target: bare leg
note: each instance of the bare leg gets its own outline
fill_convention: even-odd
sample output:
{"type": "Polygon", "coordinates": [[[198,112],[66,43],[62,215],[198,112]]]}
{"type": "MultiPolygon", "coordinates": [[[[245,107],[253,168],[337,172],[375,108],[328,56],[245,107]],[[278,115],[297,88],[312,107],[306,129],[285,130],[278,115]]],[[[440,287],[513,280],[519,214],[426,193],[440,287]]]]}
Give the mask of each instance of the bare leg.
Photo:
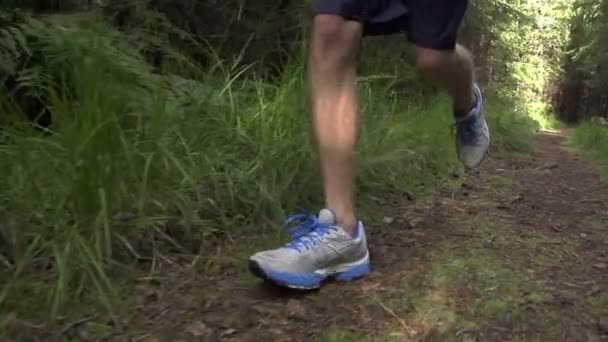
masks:
{"type": "Polygon", "coordinates": [[[453,100],[454,116],[457,117],[465,117],[474,101],[473,93],[474,72],[472,58],[470,54],[464,47],[457,45],[454,51],[435,50],[419,47],[417,47],[417,66],[420,71],[444,88],[451,96],[453,100]]]}
{"type": "Polygon", "coordinates": [[[355,176],[355,151],[359,130],[359,110],[356,83],[356,59],[362,33],[362,25],[357,22],[345,20],[341,17],[332,15],[316,15],[314,22],[309,59],[309,73],[312,111],[311,116],[316,144],[319,155],[325,195],[326,207],[335,211],[339,226],[352,233],[356,227],[354,182],[355,176]]]}

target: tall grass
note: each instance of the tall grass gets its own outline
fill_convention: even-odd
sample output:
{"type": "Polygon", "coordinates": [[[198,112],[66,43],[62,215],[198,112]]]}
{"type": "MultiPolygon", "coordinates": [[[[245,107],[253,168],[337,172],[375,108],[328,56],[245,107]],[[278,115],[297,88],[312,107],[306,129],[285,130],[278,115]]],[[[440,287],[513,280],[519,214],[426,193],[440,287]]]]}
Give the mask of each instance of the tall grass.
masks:
{"type": "Polygon", "coordinates": [[[571,142],[586,152],[601,169],[604,177],[608,177],[608,128],[604,125],[593,122],[584,122],[575,128],[571,138],[571,142]]]}
{"type": "MultiPolygon", "coordinates": [[[[53,119],[51,128],[34,127],[4,91],[0,95],[2,110],[6,114],[0,135],[0,251],[7,263],[1,273],[0,305],[5,310],[25,311],[19,293],[46,299],[36,310],[56,318],[69,301],[84,295],[94,295],[109,312],[112,308],[113,283],[130,260],[151,261],[160,255],[159,246],[175,248],[178,252],[195,253],[211,238],[259,232],[260,222],[276,223],[298,206],[313,208],[321,203],[321,191],[306,113],[304,63],[296,59],[273,85],[244,73],[246,67],[219,62],[212,68],[197,67],[194,61],[185,61],[189,77],[160,72],[146,63],[138,46],[96,17],[73,15],[31,19],[5,33],[20,44],[4,44],[4,50],[10,49],[20,85],[43,103],[53,119]]],[[[450,105],[445,95],[432,102],[406,98],[381,86],[372,78],[361,77],[361,91],[365,121],[360,147],[358,184],[363,207],[367,193],[381,197],[384,191],[416,192],[430,188],[457,167],[449,111],[450,105]]],[[[531,129],[524,115],[514,114],[510,105],[488,96],[488,112],[497,148],[521,148],[531,129]]]]}

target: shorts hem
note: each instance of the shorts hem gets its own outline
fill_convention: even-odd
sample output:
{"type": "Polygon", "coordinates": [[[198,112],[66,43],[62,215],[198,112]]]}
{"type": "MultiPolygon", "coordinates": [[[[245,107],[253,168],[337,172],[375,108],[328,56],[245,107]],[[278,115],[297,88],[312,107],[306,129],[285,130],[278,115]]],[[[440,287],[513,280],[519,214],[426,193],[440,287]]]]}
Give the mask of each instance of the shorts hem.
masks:
{"type": "Polygon", "coordinates": [[[315,8],[312,13],[313,18],[319,15],[334,15],[346,19],[344,20],[355,21],[362,23],[366,23],[364,18],[346,14],[345,11],[343,11],[337,8],[335,9],[319,9],[315,8]]]}
{"type": "Polygon", "coordinates": [[[412,44],[418,47],[435,50],[446,51],[452,51],[456,50],[457,42],[426,42],[422,40],[417,39],[408,37],[408,41],[412,44]]]}

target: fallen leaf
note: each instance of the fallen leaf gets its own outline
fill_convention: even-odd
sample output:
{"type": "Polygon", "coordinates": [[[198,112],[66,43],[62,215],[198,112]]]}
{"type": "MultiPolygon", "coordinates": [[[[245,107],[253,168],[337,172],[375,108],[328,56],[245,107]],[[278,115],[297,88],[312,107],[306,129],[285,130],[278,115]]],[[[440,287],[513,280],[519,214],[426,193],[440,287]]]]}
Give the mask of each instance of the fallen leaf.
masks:
{"type": "Polygon", "coordinates": [[[419,218],[415,218],[409,221],[410,226],[413,228],[415,228],[418,224],[422,222],[423,220],[422,218],[418,217],[419,218]]]}
{"type": "Polygon", "coordinates": [[[569,287],[576,288],[580,288],[580,286],[569,282],[562,282],[562,284],[567,286],[569,287]]]}
{"type": "Polygon", "coordinates": [[[229,329],[228,329],[224,331],[220,334],[222,338],[223,337],[228,336],[233,334],[237,332],[237,330],[232,328],[231,328],[229,329]]]}
{"type": "Polygon", "coordinates": [[[394,220],[394,218],[385,216],[383,219],[383,223],[387,224],[391,224],[394,220]]]}
{"type": "Polygon", "coordinates": [[[524,199],[524,196],[520,194],[516,196],[514,196],[514,197],[510,199],[510,203],[514,203],[524,199]]]}
{"type": "Polygon", "coordinates": [[[594,267],[601,270],[606,269],[608,266],[606,263],[597,263],[592,266],[594,267]]]}
{"type": "Polygon", "coordinates": [[[551,229],[552,230],[556,232],[561,232],[563,230],[561,225],[557,224],[555,224],[550,227],[551,229]]]}
{"type": "Polygon", "coordinates": [[[555,162],[551,163],[548,163],[540,167],[541,170],[546,170],[558,168],[559,166],[559,164],[555,162]]]}
{"type": "Polygon", "coordinates": [[[196,321],[188,325],[185,330],[187,332],[195,337],[202,337],[210,335],[212,331],[204,322],[200,321],[196,321]]]}
{"type": "Polygon", "coordinates": [[[416,236],[417,237],[425,237],[426,235],[425,233],[419,230],[411,230],[412,235],[416,236]]]}

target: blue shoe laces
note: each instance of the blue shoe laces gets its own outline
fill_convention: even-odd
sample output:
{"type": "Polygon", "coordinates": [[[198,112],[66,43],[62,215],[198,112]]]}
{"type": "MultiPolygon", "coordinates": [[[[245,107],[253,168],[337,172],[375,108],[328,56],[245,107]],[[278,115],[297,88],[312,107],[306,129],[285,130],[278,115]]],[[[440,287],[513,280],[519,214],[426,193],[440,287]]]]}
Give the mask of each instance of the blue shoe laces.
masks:
{"type": "MultiPolygon", "coordinates": [[[[478,115],[470,115],[465,119],[456,123],[457,131],[457,136],[460,142],[465,145],[472,145],[476,143],[479,135],[476,128],[476,124],[479,117],[478,115]]],[[[479,105],[481,100],[480,96],[476,91],[475,96],[476,100],[469,112],[470,113],[475,110],[476,110],[479,105]]]]}
{"type": "Polygon", "coordinates": [[[300,252],[304,250],[308,250],[317,244],[317,241],[323,236],[336,229],[337,228],[327,225],[319,220],[316,215],[308,213],[300,213],[292,216],[287,219],[284,224],[284,229],[288,231],[293,240],[284,247],[295,249],[300,252]]]}
{"type": "Polygon", "coordinates": [[[457,130],[457,136],[460,142],[464,145],[472,145],[476,143],[478,137],[478,133],[476,129],[477,116],[472,116],[462,121],[457,123],[456,122],[457,130]]]}

